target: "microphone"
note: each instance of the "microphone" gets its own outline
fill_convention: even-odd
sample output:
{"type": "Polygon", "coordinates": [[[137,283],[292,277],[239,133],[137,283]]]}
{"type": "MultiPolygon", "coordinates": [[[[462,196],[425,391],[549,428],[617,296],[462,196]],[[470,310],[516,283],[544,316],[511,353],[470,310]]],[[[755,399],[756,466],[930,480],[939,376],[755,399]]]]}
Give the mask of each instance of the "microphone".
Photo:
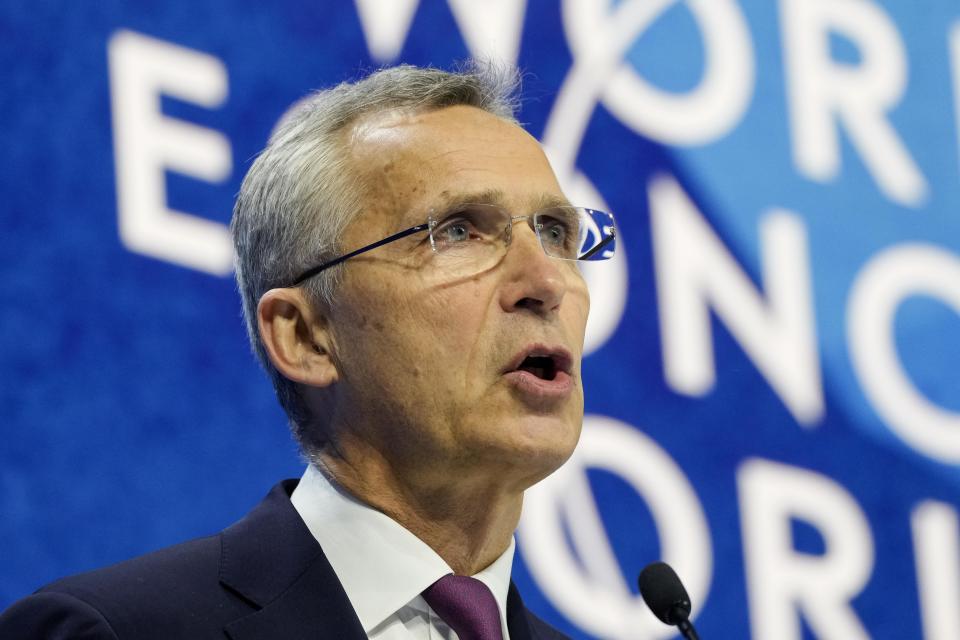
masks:
{"type": "Polygon", "coordinates": [[[678,576],[668,564],[661,562],[654,562],[643,569],[638,578],[640,592],[646,604],[659,619],[667,625],[676,625],[686,640],[700,640],[692,624],[688,619],[691,609],[690,599],[678,576]]]}

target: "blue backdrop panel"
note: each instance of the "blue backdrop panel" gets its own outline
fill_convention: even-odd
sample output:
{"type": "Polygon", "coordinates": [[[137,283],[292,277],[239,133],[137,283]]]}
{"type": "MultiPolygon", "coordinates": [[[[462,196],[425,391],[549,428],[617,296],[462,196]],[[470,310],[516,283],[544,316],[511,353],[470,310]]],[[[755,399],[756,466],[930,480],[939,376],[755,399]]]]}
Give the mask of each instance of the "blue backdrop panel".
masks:
{"type": "Polygon", "coordinates": [[[585,270],[593,301],[584,365],[587,410],[581,447],[563,470],[528,493],[514,574],[529,605],[575,638],[667,638],[672,631],[654,619],[637,597],[635,577],[641,566],[662,556],[675,565],[691,592],[703,638],[960,638],[960,376],[960,8],[947,1],[855,0],[594,0],[474,2],[460,0],[253,3],[236,0],[199,0],[142,7],[123,3],[7,3],[0,8],[0,421],[0,608],[51,580],[220,529],[242,515],[279,478],[300,475],[302,463],[266,380],[249,353],[224,241],[234,195],[252,159],[286,109],[306,93],[395,62],[447,67],[470,56],[495,57],[524,71],[521,122],[542,141],[571,200],[617,214],[622,252],[613,262],[585,270]]]}

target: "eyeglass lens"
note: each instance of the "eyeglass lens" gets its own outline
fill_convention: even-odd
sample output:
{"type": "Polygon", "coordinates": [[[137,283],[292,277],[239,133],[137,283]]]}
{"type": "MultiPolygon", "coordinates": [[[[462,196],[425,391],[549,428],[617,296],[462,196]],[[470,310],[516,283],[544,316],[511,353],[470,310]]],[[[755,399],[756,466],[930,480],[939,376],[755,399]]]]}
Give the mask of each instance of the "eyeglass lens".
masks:
{"type": "MultiPolygon", "coordinates": [[[[429,223],[431,245],[439,260],[443,261],[445,268],[482,270],[492,265],[502,257],[511,240],[512,228],[515,218],[503,208],[486,204],[470,204],[460,206],[440,219],[431,219],[429,223]]],[[[615,225],[612,215],[605,212],[577,207],[554,207],[526,216],[547,255],[564,260],[587,260],[592,261],[609,259],[615,252],[615,225]]]]}

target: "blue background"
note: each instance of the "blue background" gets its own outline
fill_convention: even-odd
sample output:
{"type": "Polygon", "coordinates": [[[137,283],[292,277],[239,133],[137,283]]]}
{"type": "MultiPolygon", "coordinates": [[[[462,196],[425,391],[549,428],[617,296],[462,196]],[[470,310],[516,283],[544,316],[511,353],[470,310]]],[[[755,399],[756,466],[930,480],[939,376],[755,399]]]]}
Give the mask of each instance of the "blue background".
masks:
{"type": "MultiPolygon", "coordinates": [[[[121,28],[213,55],[228,69],[229,95],[222,107],[210,110],[165,97],[163,113],[224,133],[231,143],[234,168],[229,180],[215,185],[168,172],[167,199],[170,207],[226,223],[243,174],[285,109],[309,90],[352,78],[383,63],[371,56],[355,6],[349,2],[256,3],[239,0],[197,0],[148,4],[9,2],[0,7],[0,462],[0,610],[48,581],[220,529],[244,514],[279,478],[299,476],[303,466],[266,379],[248,351],[234,281],[133,253],[119,239],[107,51],[108,39],[121,28]]],[[[959,504],[958,469],[917,452],[895,437],[866,397],[850,362],[845,327],[849,288],[871,256],[903,242],[923,241],[960,254],[960,166],[946,33],[960,15],[953,2],[871,2],[889,16],[906,46],[909,86],[888,118],[928,182],[930,197],[916,209],[886,199],[848,138],[841,132],[841,171],[829,182],[814,182],[794,168],[778,3],[745,0],[739,4],[752,40],[756,79],[746,112],[727,133],[705,144],[673,147],[639,135],[599,103],[594,110],[576,162],[617,215],[630,267],[625,310],[615,333],[583,363],[588,413],[613,417],[648,433],[681,466],[701,501],[713,536],[714,569],[710,595],[697,622],[704,638],[750,636],[735,472],[744,459],[758,457],[816,471],[846,488],[867,515],[876,547],[874,573],[853,606],[873,638],[922,636],[910,528],[910,511],[923,499],[959,504]],[[662,173],[677,180],[758,287],[762,281],[758,221],[771,206],[791,209],[807,228],[826,412],[815,429],[801,428],[722,322],[712,321],[718,380],[708,395],[690,398],[670,388],[663,375],[647,182],[662,173]]],[[[918,389],[942,408],[960,413],[960,315],[942,301],[919,295],[902,304],[895,319],[898,354],[918,389]]],[[[526,7],[518,64],[525,74],[521,120],[534,136],[543,134],[557,92],[574,59],[558,3],[531,0],[526,7]]],[[[664,91],[687,92],[700,83],[707,54],[689,9],[677,2],[631,45],[623,63],[664,91]]],[[[638,494],[613,474],[593,471],[591,485],[627,583],[659,550],[653,521],[638,494]]],[[[448,5],[425,0],[418,7],[397,62],[447,67],[471,54],[448,5]]],[[[520,553],[515,574],[527,603],[573,637],[589,637],[542,594],[520,553]]],[[[823,553],[823,542],[813,528],[795,523],[795,545],[804,553],[823,553]]],[[[858,64],[856,44],[834,34],[830,48],[837,63],[858,64]]]]}

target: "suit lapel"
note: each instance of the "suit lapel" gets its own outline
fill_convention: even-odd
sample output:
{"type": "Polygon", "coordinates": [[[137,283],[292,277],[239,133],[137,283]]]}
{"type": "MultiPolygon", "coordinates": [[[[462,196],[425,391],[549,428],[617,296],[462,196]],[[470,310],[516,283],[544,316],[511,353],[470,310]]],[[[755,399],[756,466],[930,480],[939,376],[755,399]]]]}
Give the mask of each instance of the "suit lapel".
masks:
{"type": "MultiPolygon", "coordinates": [[[[221,533],[220,581],[223,586],[250,604],[254,611],[224,626],[227,636],[233,640],[263,640],[281,638],[288,640],[305,640],[325,637],[346,640],[366,640],[366,635],[337,577],[318,544],[289,500],[297,481],[289,480],[275,486],[264,500],[241,520],[221,533]]],[[[542,637],[522,601],[515,585],[511,581],[507,599],[507,624],[511,640],[538,640],[542,637]]],[[[549,637],[564,638],[559,634],[548,634],[549,637]]]]}
{"type": "Polygon", "coordinates": [[[325,558],[320,557],[299,577],[291,587],[261,610],[235,621],[225,627],[227,635],[233,640],[261,640],[281,638],[292,640],[329,638],[365,640],[367,636],[344,592],[325,558]]]}
{"type": "Polygon", "coordinates": [[[537,636],[534,635],[527,617],[527,611],[521,599],[515,584],[511,580],[508,592],[507,603],[507,624],[509,633],[511,640],[536,640],[537,636]]]}
{"type": "Polygon", "coordinates": [[[227,625],[224,630],[232,640],[248,640],[282,638],[293,640],[324,637],[363,640],[366,635],[336,575],[319,546],[288,499],[297,481],[285,481],[273,489],[264,501],[240,521],[222,532],[220,580],[225,587],[249,602],[256,611],[227,625]]]}
{"type": "Polygon", "coordinates": [[[526,608],[522,601],[515,585],[511,581],[507,601],[507,624],[511,640],[570,640],[569,637],[546,623],[526,608]]]}

